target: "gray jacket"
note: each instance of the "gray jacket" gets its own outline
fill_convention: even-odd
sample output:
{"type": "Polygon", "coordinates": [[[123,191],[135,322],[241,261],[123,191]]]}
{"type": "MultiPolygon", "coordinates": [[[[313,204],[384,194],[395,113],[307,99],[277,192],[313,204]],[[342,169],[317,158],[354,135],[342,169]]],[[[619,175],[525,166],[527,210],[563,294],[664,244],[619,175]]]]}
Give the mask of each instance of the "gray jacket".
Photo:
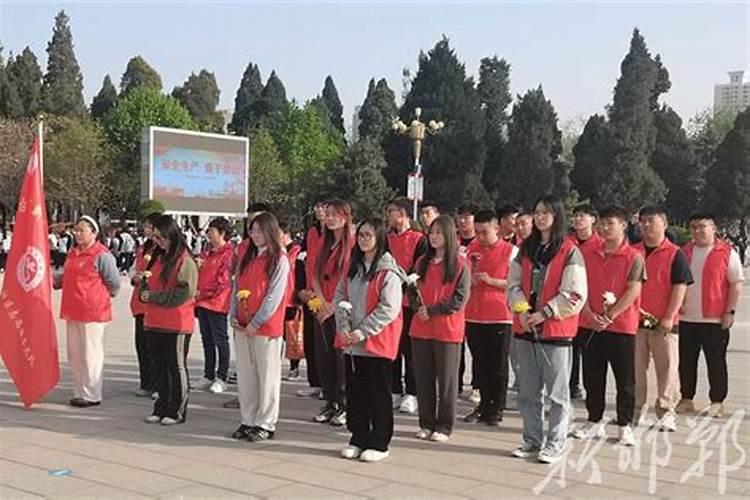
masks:
{"type": "MultiPolygon", "coordinates": [[[[336,305],[344,301],[352,304],[351,317],[347,317],[347,313],[337,306],[336,313],[337,331],[344,331],[348,329],[361,331],[368,338],[379,334],[385,327],[396,319],[402,308],[402,285],[406,276],[390,253],[385,253],[380,259],[377,265],[377,271],[387,271],[384,278],[380,292],[378,304],[372,312],[367,315],[367,295],[369,282],[365,280],[361,268],[352,280],[346,274],[338,284],[334,301],[336,305]]],[[[373,356],[365,350],[363,341],[346,348],[345,353],[360,356],[373,356]]]]}

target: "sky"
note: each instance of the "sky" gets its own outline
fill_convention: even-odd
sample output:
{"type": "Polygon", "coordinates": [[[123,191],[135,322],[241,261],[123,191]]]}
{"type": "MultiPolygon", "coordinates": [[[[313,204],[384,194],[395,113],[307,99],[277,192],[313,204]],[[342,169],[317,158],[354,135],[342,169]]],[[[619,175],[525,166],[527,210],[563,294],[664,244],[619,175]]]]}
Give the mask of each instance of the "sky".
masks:
{"type": "Polygon", "coordinates": [[[98,91],[106,73],[118,84],[129,58],[140,54],[161,74],[166,92],[183,83],[189,74],[205,68],[215,73],[221,91],[220,108],[231,110],[242,73],[250,60],[259,65],[264,80],[275,69],[285,85],[288,97],[303,103],[321,92],[325,76],[332,75],[343,103],[345,121],[350,124],[353,110],[365,97],[369,79],[385,77],[397,94],[401,93],[403,67],[416,74],[419,51],[428,51],[445,34],[470,75],[477,75],[481,57],[497,55],[511,64],[511,92],[515,96],[541,84],[556,109],[562,125],[579,127],[590,114],[601,113],[611,100],[621,61],[628,49],[633,27],[639,27],[652,54],[659,54],[670,73],[672,88],[663,100],[678,111],[684,121],[712,105],[714,84],[728,82],[727,71],[750,68],[750,0],[720,1],[608,1],[586,2],[558,1],[392,2],[351,2],[165,1],[85,1],[67,2],[0,0],[0,39],[5,55],[22,51],[28,44],[46,68],[46,47],[51,35],[55,14],[63,7],[70,16],[76,54],[84,76],[84,94],[88,103],[98,91]]]}

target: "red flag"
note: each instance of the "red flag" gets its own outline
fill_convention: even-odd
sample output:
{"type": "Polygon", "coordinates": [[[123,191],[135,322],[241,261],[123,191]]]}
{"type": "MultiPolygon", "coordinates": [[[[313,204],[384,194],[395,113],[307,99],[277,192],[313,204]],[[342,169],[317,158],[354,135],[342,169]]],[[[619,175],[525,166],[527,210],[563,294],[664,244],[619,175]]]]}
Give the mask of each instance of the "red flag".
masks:
{"type": "Polygon", "coordinates": [[[41,137],[37,137],[33,144],[20,195],[11,247],[7,258],[5,278],[0,296],[0,352],[6,367],[18,390],[21,399],[26,407],[38,401],[59,382],[59,368],[56,331],[51,302],[52,278],[51,274],[47,216],[44,197],[41,150],[41,137]]]}

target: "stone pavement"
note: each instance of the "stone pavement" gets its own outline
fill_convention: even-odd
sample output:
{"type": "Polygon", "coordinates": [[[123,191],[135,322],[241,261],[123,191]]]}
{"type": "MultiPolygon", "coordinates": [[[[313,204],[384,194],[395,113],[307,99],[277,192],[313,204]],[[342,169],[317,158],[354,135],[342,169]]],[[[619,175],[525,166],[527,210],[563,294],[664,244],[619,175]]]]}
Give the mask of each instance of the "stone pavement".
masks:
{"type": "MultiPolygon", "coordinates": [[[[131,324],[127,306],[130,290],[126,285],[116,300],[116,318],[107,332],[104,401],[100,407],[77,410],[66,405],[71,395],[70,373],[66,363],[64,325],[58,321],[62,378],[58,387],[42,403],[24,411],[4,366],[0,368],[0,499],[43,497],[97,498],[459,498],[523,498],[538,495],[548,498],[655,498],[747,498],[750,494],[750,427],[745,414],[750,405],[750,285],[746,287],[730,346],[730,393],[727,419],[714,421],[680,416],[678,433],[667,434],[639,429],[640,446],[623,450],[612,444],[617,428],[609,426],[609,442],[571,442],[569,458],[552,467],[509,457],[509,452],[521,443],[521,419],[516,411],[508,411],[500,428],[458,423],[451,443],[439,444],[415,440],[416,417],[397,415],[390,459],[373,465],[339,459],[338,450],[348,441],[347,431],[311,422],[320,402],[293,395],[304,383],[284,383],[277,439],[260,445],[232,440],[228,435],[238,425],[238,411],[220,407],[229,396],[196,392],[191,395],[187,424],[167,428],[142,423],[142,418],[150,413],[151,402],[131,395],[138,383],[131,324]]],[[[190,357],[191,379],[201,375],[202,351],[198,335],[192,341],[190,357]]],[[[707,404],[707,383],[699,384],[698,404],[707,404]]],[[[586,417],[582,404],[576,403],[576,419],[581,422],[586,417]]],[[[614,403],[613,382],[610,378],[608,400],[614,403]]],[[[460,403],[460,415],[471,409],[466,403],[460,403]]],[[[608,405],[607,416],[614,417],[613,404],[608,405]]],[[[60,293],[55,293],[57,312],[60,293]]]]}

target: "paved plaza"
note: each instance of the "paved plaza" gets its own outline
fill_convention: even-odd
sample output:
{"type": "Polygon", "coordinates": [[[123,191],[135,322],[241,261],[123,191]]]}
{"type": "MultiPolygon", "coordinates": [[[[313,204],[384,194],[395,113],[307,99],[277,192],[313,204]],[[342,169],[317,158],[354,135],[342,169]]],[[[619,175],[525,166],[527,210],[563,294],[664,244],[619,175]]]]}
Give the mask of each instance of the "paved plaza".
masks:
{"type": "MultiPolygon", "coordinates": [[[[417,417],[398,415],[389,459],[374,465],[340,459],[337,452],[348,440],[347,430],[311,422],[321,402],[294,396],[305,384],[284,382],[282,389],[281,416],[275,440],[259,444],[236,441],[228,437],[238,424],[239,410],[222,409],[222,403],[231,396],[192,392],[187,423],[169,428],[141,422],[150,413],[151,401],[133,396],[138,381],[129,304],[130,288],[125,284],[116,300],[115,321],[107,329],[104,398],[102,406],[78,410],[66,404],[71,395],[71,379],[66,360],[64,325],[58,321],[61,382],[45,401],[25,411],[3,366],[0,370],[0,498],[68,497],[73,498],[524,498],[538,495],[547,498],[750,498],[750,421],[745,414],[750,408],[750,285],[745,287],[737,325],[732,331],[729,356],[730,388],[726,419],[716,420],[679,416],[677,433],[666,434],[639,427],[639,446],[625,450],[612,444],[617,428],[609,426],[609,441],[585,443],[571,440],[569,457],[552,467],[513,458],[508,455],[521,441],[521,419],[517,412],[509,409],[500,428],[458,423],[451,443],[440,444],[416,440],[417,417]]],[[[197,334],[191,341],[190,371],[193,381],[201,375],[202,347],[197,334]]],[[[707,387],[703,365],[697,405],[707,405],[707,387]]],[[[586,418],[582,402],[575,403],[576,421],[586,418]]],[[[608,403],[614,403],[613,382],[610,376],[608,403]]],[[[469,404],[461,402],[458,414],[469,412],[469,404]]],[[[55,292],[55,313],[59,312],[59,292],[55,292]]],[[[606,416],[614,417],[614,404],[609,404],[606,416]]]]}

